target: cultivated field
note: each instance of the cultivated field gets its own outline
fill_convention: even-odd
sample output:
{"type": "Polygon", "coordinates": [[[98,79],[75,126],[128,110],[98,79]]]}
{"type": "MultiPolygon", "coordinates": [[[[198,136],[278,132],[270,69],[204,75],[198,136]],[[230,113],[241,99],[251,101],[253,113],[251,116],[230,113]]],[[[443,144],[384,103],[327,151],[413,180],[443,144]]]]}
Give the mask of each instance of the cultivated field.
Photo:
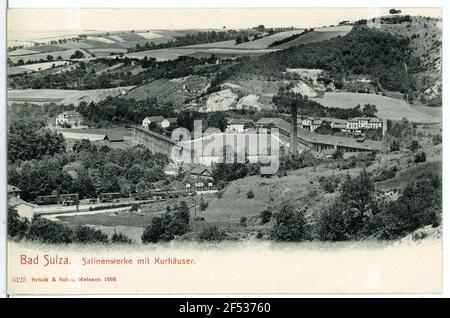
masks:
{"type": "Polygon", "coordinates": [[[338,36],[343,36],[347,34],[351,30],[352,26],[339,26],[341,27],[318,28],[311,32],[305,34],[293,40],[275,47],[273,48],[280,49],[285,49],[290,47],[304,44],[317,42],[331,39],[338,36]]]}
{"type": "Polygon", "coordinates": [[[53,62],[39,63],[20,66],[16,67],[12,67],[8,68],[8,75],[12,75],[25,73],[30,72],[41,71],[49,69],[53,67],[57,67],[65,65],[69,65],[69,62],[65,61],[55,61],[53,62]]]}
{"type": "MultiPolygon", "coordinates": [[[[60,57],[64,60],[66,60],[70,59],[70,56],[74,54],[75,50],[65,50],[61,51],[57,51],[42,53],[25,55],[13,56],[8,56],[11,60],[13,63],[17,63],[18,60],[23,60],[25,63],[29,61],[38,61],[42,59],[47,61],[47,56],[51,55],[55,60],[60,57]]],[[[91,55],[87,52],[83,50],[81,50],[83,53],[85,57],[91,57],[91,55]]]]}
{"type": "Polygon", "coordinates": [[[92,90],[71,90],[49,89],[36,89],[14,90],[8,90],[8,104],[29,102],[30,103],[49,103],[53,102],[67,105],[70,104],[78,105],[81,101],[92,102],[90,101],[97,102],[102,100],[109,96],[116,96],[120,95],[122,90],[130,90],[132,86],[127,87],[92,90]]]}
{"type": "Polygon", "coordinates": [[[170,80],[162,79],[151,81],[150,83],[137,87],[129,92],[124,98],[132,98],[136,100],[141,100],[150,97],[157,96],[159,103],[171,102],[176,107],[181,106],[187,98],[199,95],[206,90],[208,83],[208,79],[204,77],[194,76],[190,76],[185,78],[170,80]],[[184,85],[185,89],[182,89],[184,85]]]}
{"type": "Polygon", "coordinates": [[[297,30],[293,30],[277,33],[272,35],[266,36],[260,39],[243,43],[236,45],[236,40],[230,40],[211,43],[202,44],[189,46],[187,47],[198,48],[211,48],[234,49],[268,49],[269,45],[276,41],[292,36],[292,35],[301,33],[304,30],[300,29],[295,29],[297,30]]]}
{"type": "Polygon", "coordinates": [[[405,118],[412,122],[423,123],[441,122],[441,118],[428,115],[413,108],[408,105],[402,100],[385,97],[380,95],[360,93],[337,92],[326,92],[323,98],[313,98],[311,99],[327,107],[352,108],[359,104],[362,108],[366,104],[372,104],[376,105],[377,111],[376,116],[383,119],[398,120],[405,118]]]}

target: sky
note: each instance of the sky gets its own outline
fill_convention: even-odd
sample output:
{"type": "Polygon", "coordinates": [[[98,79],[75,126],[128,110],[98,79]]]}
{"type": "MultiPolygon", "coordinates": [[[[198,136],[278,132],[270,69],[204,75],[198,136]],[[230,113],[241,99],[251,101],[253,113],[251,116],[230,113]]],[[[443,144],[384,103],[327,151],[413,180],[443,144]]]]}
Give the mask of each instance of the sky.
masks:
{"type": "MultiPolygon", "coordinates": [[[[235,9],[231,8],[215,9],[211,8],[197,9],[178,9],[150,9],[146,8],[134,9],[87,9],[24,9],[14,8],[8,10],[7,23],[9,40],[28,40],[86,30],[107,31],[152,29],[221,29],[225,26],[230,29],[251,27],[262,24],[268,27],[288,27],[292,26],[300,28],[325,26],[337,23],[344,20],[355,20],[374,17],[388,14],[389,8],[241,8],[235,9]]],[[[404,14],[440,17],[442,13],[440,8],[400,8],[404,14]]]]}

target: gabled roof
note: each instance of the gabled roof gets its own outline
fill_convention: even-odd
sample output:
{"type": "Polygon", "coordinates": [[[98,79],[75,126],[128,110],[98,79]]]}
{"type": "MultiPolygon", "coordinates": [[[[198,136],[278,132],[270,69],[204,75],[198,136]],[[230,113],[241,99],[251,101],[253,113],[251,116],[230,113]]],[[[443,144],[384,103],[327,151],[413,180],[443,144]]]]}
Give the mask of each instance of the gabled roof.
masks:
{"type": "Polygon", "coordinates": [[[319,119],[315,119],[314,121],[313,119],[313,124],[316,125],[322,125],[323,121],[319,119]]]}
{"type": "Polygon", "coordinates": [[[107,140],[111,142],[120,142],[124,141],[124,140],[123,136],[117,134],[111,133],[107,133],[109,134],[106,134],[103,140],[107,140]]]}
{"type": "Polygon", "coordinates": [[[34,207],[34,205],[23,200],[15,196],[9,196],[8,201],[8,205],[14,207],[16,207],[23,204],[24,205],[31,206],[29,207],[34,207]]]}
{"type": "Polygon", "coordinates": [[[168,120],[170,124],[178,123],[177,122],[177,118],[175,117],[171,118],[166,118],[167,122],[168,120]]]}
{"type": "Polygon", "coordinates": [[[21,188],[20,190],[18,187],[11,185],[8,184],[8,185],[7,189],[8,193],[17,192],[21,192],[21,188]]]}
{"type": "Polygon", "coordinates": [[[243,125],[253,123],[253,120],[251,119],[247,119],[243,118],[245,119],[237,118],[233,118],[228,121],[228,124],[243,125]]]}
{"type": "Polygon", "coordinates": [[[164,121],[165,118],[162,116],[149,116],[151,117],[147,117],[143,120],[149,120],[151,122],[160,122],[164,121]]]}
{"type": "Polygon", "coordinates": [[[190,174],[200,175],[204,173],[205,171],[210,175],[212,175],[212,173],[209,167],[203,165],[199,165],[195,167],[190,171],[190,174]]]}

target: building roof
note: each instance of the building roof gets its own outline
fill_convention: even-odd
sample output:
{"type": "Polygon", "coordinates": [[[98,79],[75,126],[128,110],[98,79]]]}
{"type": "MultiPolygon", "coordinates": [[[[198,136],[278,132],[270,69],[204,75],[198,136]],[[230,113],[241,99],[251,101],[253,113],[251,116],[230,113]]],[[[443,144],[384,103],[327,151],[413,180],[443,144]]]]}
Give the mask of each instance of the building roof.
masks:
{"type": "Polygon", "coordinates": [[[370,117],[370,122],[374,122],[381,123],[384,121],[381,119],[376,117],[372,117],[371,119],[370,117]]]}
{"type": "Polygon", "coordinates": [[[33,207],[34,207],[34,205],[23,200],[15,196],[9,196],[8,201],[8,205],[14,207],[16,207],[23,204],[23,205],[27,205],[33,207]]]}
{"type": "Polygon", "coordinates": [[[175,117],[171,117],[173,118],[166,118],[167,122],[168,120],[170,124],[178,123],[177,122],[177,118],[175,117]]]}
{"type": "Polygon", "coordinates": [[[124,140],[123,136],[117,134],[111,133],[109,133],[105,135],[104,140],[107,140],[111,142],[123,142],[124,140]]]}
{"type": "Polygon", "coordinates": [[[258,125],[272,125],[280,129],[282,129],[286,131],[286,132],[290,132],[290,123],[285,120],[281,118],[277,118],[273,117],[274,118],[262,118],[255,123],[258,125]]]}
{"type": "Polygon", "coordinates": [[[228,121],[228,124],[233,125],[242,125],[254,123],[252,119],[238,118],[233,118],[228,121]]]}
{"type": "Polygon", "coordinates": [[[318,119],[314,119],[316,120],[313,120],[312,124],[317,125],[322,125],[323,121],[324,120],[318,119]]]}
{"type": "Polygon", "coordinates": [[[8,184],[7,189],[8,193],[22,192],[20,191],[22,190],[17,187],[12,185],[11,185],[8,184]]]}
{"type": "Polygon", "coordinates": [[[63,116],[67,118],[79,118],[83,116],[79,113],[75,111],[66,111],[62,113],[57,116],[63,116]]]}
{"type": "Polygon", "coordinates": [[[302,129],[298,131],[298,137],[308,142],[339,146],[351,148],[362,149],[369,151],[382,151],[382,141],[369,140],[359,141],[357,139],[349,137],[336,136],[319,134],[311,132],[302,129]]]}
{"type": "Polygon", "coordinates": [[[200,164],[193,168],[190,172],[190,174],[199,175],[203,174],[205,171],[210,175],[212,175],[212,172],[210,168],[206,166],[200,164]]]}
{"type": "MultiPolygon", "coordinates": [[[[362,142],[358,142],[356,139],[349,137],[336,136],[319,134],[312,132],[310,132],[304,129],[298,129],[297,134],[298,138],[306,142],[311,143],[317,143],[329,145],[333,145],[352,148],[361,149],[369,151],[381,151],[383,142],[379,141],[369,140],[367,139],[362,142]]],[[[265,124],[263,125],[271,124],[288,134],[290,134],[290,123],[280,118],[262,118],[256,124],[265,124]]]]}
{"type": "Polygon", "coordinates": [[[162,116],[149,116],[151,117],[147,117],[143,120],[149,120],[151,122],[161,122],[165,120],[166,119],[162,116]]]}

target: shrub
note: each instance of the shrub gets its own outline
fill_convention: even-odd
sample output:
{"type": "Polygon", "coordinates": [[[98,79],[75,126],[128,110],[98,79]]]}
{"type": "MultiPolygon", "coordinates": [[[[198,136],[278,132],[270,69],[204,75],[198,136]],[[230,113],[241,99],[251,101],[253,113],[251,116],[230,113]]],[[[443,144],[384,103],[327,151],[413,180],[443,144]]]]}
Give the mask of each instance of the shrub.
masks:
{"type": "Polygon", "coordinates": [[[322,187],[327,193],[334,193],[340,182],[340,181],[339,177],[335,176],[329,176],[327,177],[323,176],[319,179],[319,183],[322,187]]]}
{"type": "Polygon", "coordinates": [[[202,230],[198,237],[199,241],[212,241],[219,242],[224,240],[227,239],[227,235],[224,230],[220,230],[215,226],[211,226],[213,227],[209,227],[202,230]]]}
{"type": "Polygon", "coordinates": [[[412,152],[416,152],[420,147],[420,146],[417,140],[412,140],[410,145],[409,148],[412,152]]]}
{"type": "Polygon", "coordinates": [[[7,232],[9,237],[15,237],[20,238],[24,237],[29,227],[29,221],[26,219],[22,218],[19,216],[17,211],[12,207],[8,206],[7,232]]]}
{"type": "Polygon", "coordinates": [[[247,225],[247,217],[243,216],[240,218],[240,225],[244,227],[248,226],[247,225]]]}
{"type": "Polygon", "coordinates": [[[208,206],[208,202],[207,202],[201,198],[199,206],[200,210],[201,211],[202,211],[206,210],[208,206]]]}
{"type": "Polygon", "coordinates": [[[171,241],[177,236],[185,234],[189,229],[190,214],[189,209],[185,201],[182,201],[180,206],[174,208],[174,213],[167,212],[161,216],[153,218],[150,225],[146,227],[141,237],[143,243],[155,243],[161,241],[171,241]]]}
{"type": "Polygon", "coordinates": [[[134,211],[138,211],[140,207],[140,205],[135,203],[133,204],[132,205],[130,209],[130,212],[134,211]]]}
{"type": "Polygon", "coordinates": [[[306,227],[306,220],[303,211],[296,210],[291,206],[287,205],[282,208],[280,212],[274,215],[275,223],[271,232],[271,239],[278,241],[302,241],[308,238],[306,227]]]}
{"type": "Polygon", "coordinates": [[[263,237],[263,233],[259,231],[258,231],[256,235],[257,240],[258,239],[262,239],[263,237]]]}
{"type": "Polygon", "coordinates": [[[116,234],[118,233],[114,233],[111,239],[111,242],[114,243],[132,243],[132,240],[128,237],[122,233],[116,234]]]}
{"type": "Polygon", "coordinates": [[[59,243],[63,243],[67,244],[72,242],[73,232],[72,230],[63,224],[39,217],[34,217],[30,225],[29,230],[26,235],[26,239],[31,240],[39,241],[43,243],[48,243],[52,244],[59,243]]]}
{"type": "Polygon", "coordinates": [[[272,217],[272,213],[270,211],[266,210],[264,211],[262,211],[260,215],[261,220],[261,224],[265,224],[269,222],[270,222],[270,221],[272,217]]]}
{"type": "Polygon", "coordinates": [[[309,191],[308,194],[309,197],[312,198],[316,197],[318,194],[317,190],[315,189],[313,189],[309,191]]]}
{"type": "Polygon", "coordinates": [[[169,213],[165,213],[164,215],[153,218],[150,225],[146,227],[141,237],[142,243],[156,243],[160,241],[172,241],[175,237],[174,232],[172,226],[173,221],[173,217],[169,213]]]}
{"type": "Polygon", "coordinates": [[[334,153],[333,151],[332,158],[335,159],[342,159],[344,154],[342,150],[341,149],[337,149],[334,153]]]}
{"type": "Polygon", "coordinates": [[[400,149],[400,142],[396,139],[394,139],[394,141],[393,139],[389,145],[390,151],[399,151],[400,149]]]}
{"type": "Polygon", "coordinates": [[[426,153],[422,151],[423,152],[417,153],[415,154],[414,158],[414,162],[416,163],[425,162],[426,160],[426,153]]]}
{"type": "Polygon", "coordinates": [[[437,145],[442,143],[442,136],[439,134],[435,135],[432,138],[433,145],[437,145]]]}
{"type": "Polygon", "coordinates": [[[246,195],[247,197],[247,199],[253,199],[254,198],[254,194],[252,190],[249,190],[246,195]]]}
{"type": "Polygon", "coordinates": [[[337,202],[336,203],[327,208],[319,214],[317,225],[317,235],[320,240],[327,241],[341,241],[347,239],[346,232],[346,228],[344,222],[344,218],[341,213],[342,209],[337,202]]]}
{"type": "Polygon", "coordinates": [[[73,241],[79,243],[87,244],[88,243],[107,243],[108,241],[108,236],[104,233],[99,230],[97,230],[87,226],[77,226],[74,232],[74,236],[73,241]]]}

